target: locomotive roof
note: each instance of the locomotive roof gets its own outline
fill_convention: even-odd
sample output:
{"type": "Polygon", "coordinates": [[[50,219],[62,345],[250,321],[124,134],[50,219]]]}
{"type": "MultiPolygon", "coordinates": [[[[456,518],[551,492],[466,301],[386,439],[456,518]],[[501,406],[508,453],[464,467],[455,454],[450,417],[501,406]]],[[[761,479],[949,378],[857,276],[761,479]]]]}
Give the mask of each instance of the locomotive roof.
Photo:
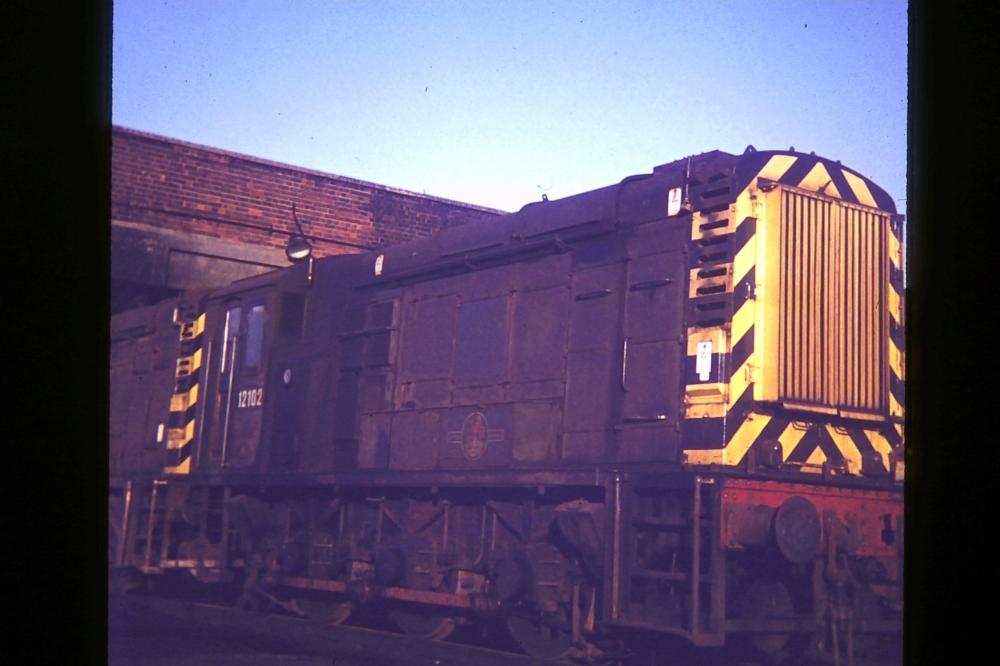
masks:
{"type": "Polygon", "coordinates": [[[872,204],[887,212],[896,213],[892,199],[883,189],[856,171],[827,158],[788,150],[757,151],[749,145],[742,155],[715,150],[656,166],[650,173],[627,177],[617,184],[559,199],[529,203],[516,212],[447,229],[432,237],[373,251],[366,255],[373,266],[376,256],[383,255],[381,276],[372,276],[372,284],[395,282],[428,271],[477,262],[529,250],[543,243],[558,243],[571,237],[609,231],[618,225],[636,224],[665,216],[668,191],[687,182],[691,188],[691,201],[695,210],[714,209],[732,203],[754,178],[765,175],[779,184],[797,186],[821,165],[832,185],[845,202],[872,204]]]}

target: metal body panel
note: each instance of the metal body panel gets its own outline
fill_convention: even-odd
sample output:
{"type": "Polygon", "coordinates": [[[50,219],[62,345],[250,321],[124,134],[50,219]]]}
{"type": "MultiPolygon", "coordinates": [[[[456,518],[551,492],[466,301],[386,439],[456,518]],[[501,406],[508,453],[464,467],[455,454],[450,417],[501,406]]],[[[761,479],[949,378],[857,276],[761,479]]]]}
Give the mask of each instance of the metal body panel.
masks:
{"type": "Polygon", "coordinates": [[[178,353],[178,328],[171,322],[175,301],[167,302],[127,312],[113,318],[110,333],[111,340],[109,377],[110,393],[108,418],[109,430],[109,472],[112,477],[127,478],[155,475],[163,470],[168,408],[174,391],[176,361],[178,353]]]}

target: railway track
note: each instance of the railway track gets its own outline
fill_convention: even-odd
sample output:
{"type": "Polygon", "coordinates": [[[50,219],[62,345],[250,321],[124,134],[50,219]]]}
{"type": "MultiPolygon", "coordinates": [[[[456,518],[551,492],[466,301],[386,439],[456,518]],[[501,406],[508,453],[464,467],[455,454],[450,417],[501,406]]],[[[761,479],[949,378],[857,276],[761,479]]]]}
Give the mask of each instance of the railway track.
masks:
{"type": "MultiPolygon", "coordinates": [[[[570,661],[542,661],[514,653],[515,646],[495,637],[484,637],[462,627],[449,641],[436,641],[395,632],[388,620],[372,614],[353,624],[330,625],[313,620],[260,611],[245,610],[230,604],[138,594],[116,594],[109,596],[108,613],[109,623],[108,666],[174,666],[280,666],[287,663],[297,666],[487,666],[566,665],[570,661]]],[[[681,643],[664,644],[661,639],[642,645],[638,636],[630,655],[599,662],[604,666],[764,666],[762,662],[726,651],[694,652],[681,643]]],[[[794,662],[798,666],[817,666],[823,662],[794,662]]],[[[859,664],[855,666],[889,666],[885,664],[859,664]]]]}
{"type": "Polygon", "coordinates": [[[460,642],[437,642],[370,627],[351,625],[332,626],[294,617],[240,609],[230,605],[130,594],[109,597],[109,666],[144,664],[151,666],[165,666],[169,664],[235,666],[293,663],[298,665],[373,666],[395,666],[405,664],[425,666],[466,666],[473,664],[488,666],[515,666],[539,663],[527,657],[460,642]]]}

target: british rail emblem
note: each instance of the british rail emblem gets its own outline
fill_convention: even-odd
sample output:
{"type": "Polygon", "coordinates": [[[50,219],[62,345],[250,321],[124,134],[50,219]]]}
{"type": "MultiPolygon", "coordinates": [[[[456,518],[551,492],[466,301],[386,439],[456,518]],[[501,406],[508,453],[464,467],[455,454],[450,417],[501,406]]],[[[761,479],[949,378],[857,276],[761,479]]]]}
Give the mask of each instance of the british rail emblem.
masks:
{"type": "Polygon", "coordinates": [[[469,460],[477,460],[484,455],[489,444],[503,441],[504,435],[504,429],[490,429],[487,418],[480,412],[472,412],[466,416],[461,431],[448,433],[449,443],[454,443],[459,445],[464,457],[469,460]]]}

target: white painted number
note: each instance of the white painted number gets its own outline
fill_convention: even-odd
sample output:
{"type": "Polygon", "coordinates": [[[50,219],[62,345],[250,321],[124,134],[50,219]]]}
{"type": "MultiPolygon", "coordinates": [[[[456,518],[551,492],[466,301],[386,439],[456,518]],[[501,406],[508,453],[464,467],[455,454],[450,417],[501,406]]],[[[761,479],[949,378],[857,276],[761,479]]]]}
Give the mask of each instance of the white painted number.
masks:
{"type": "Polygon", "coordinates": [[[263,387],[255,389],[245,390],[238,391],[238,408],[255,407],[260,407],[262,404],[263,387]]]}

